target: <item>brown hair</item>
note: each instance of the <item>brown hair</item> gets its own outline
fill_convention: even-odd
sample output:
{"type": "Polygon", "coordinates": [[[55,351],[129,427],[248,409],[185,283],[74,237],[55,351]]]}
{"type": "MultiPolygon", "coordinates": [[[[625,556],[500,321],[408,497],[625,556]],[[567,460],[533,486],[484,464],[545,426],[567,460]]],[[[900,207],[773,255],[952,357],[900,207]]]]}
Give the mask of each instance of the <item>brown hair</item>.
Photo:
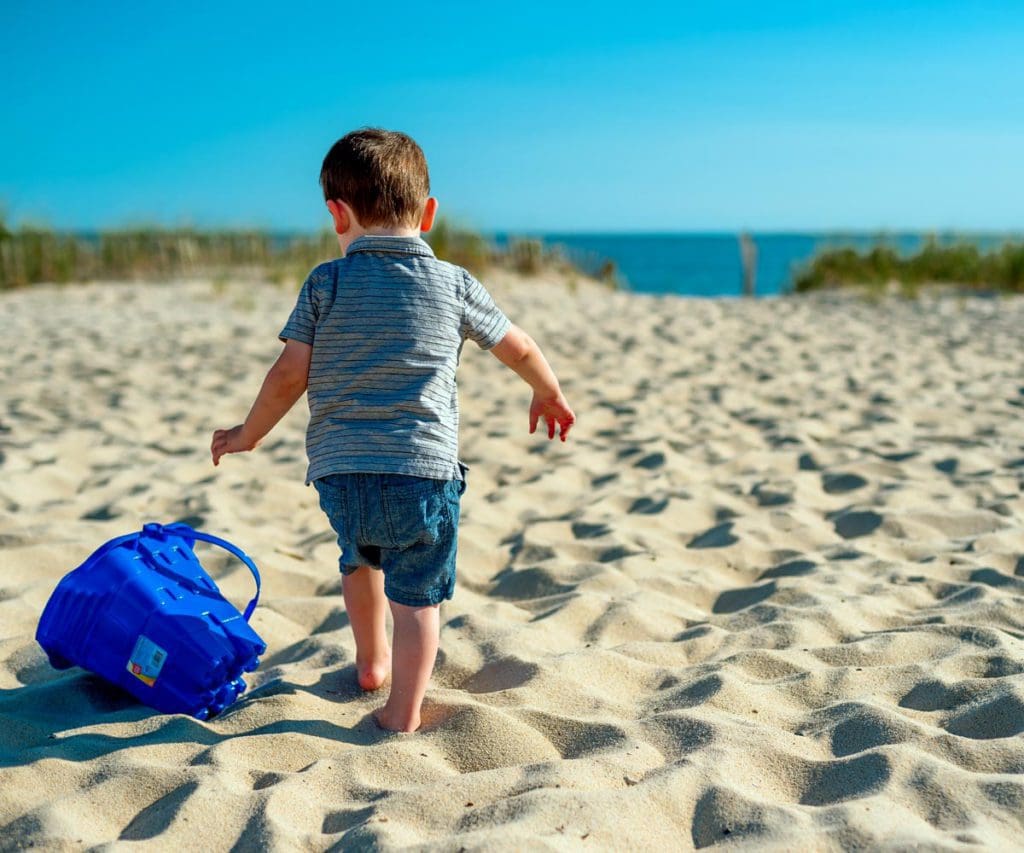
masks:
{"type": "Polygon", "coordinates": [[[364,128],[349,133],[334,143],[323,162],[320,174],[320,183],[326,200],[343,200],[350,206],[363,226],[417,226],[430,191],[429,176],[425,156],[417,143],[404,133],[376,128],[364,128]]]}

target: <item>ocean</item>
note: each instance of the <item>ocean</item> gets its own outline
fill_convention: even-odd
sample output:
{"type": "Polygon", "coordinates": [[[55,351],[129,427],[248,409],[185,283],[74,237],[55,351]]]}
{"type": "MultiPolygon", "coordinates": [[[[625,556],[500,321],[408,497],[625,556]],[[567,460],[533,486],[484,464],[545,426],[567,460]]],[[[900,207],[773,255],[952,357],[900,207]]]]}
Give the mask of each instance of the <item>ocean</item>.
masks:
{"type": "MultiPolygon", "coordinates": [[[[572,234],[546,233],[525,235],[501,233],[492,236],[498,246],[506,244],[510,236],[539,238],[549,247],[560,246],[567,257],[588,272],[596,272],[607,259],[616,263],[620,286],[637,292],[722,297],[739,296],[742,289],[742,269],[738,234],[713,233],[703,234],[572,234]]],[[[1002,235],[847,234],[823,233],[809,234],[752,233],[757,250],[756,295],[778,295],[790,288],[795,271],[821,250],[843,246],[866,249],[883,242],[903,253],[912,253],[931,235],[943,243],[969,241],[984,249],[997,247],[1008,238],[1002,235]]]]}

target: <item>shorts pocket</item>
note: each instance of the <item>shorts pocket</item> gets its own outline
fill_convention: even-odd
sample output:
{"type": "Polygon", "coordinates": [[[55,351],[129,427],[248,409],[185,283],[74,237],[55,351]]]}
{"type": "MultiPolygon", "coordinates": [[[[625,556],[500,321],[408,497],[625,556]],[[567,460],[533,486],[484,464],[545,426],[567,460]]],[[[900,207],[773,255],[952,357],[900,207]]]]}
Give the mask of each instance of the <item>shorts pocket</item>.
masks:
{"type": "Polygon", "coordinates": [[[448,504],[445,488],[445,481],[424,478],[410,483],[388,484],[382,489],[383,506],[394,548],[403,549],[418,544],[434,545],[441,539],[446,524],[450,524],[448,504]]]}

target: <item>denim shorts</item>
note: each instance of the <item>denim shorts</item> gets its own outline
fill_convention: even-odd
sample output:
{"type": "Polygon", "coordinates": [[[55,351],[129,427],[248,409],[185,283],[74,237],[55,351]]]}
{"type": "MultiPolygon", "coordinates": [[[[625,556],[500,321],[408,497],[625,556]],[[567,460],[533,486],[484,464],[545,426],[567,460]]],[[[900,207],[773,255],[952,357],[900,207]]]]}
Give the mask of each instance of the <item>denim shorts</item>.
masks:
{"type": "Polygon", "coordinates": [[[345,576],[364,565],[383,570],[385,593],[388,599],[412,607],[434,605],[453,597],[455,584],[457,540],[461,497],[466,487],[465,480],[442,480],[395,474],[365,473],[330,474],[312,481],[320,496],[320,504],[337,536],[341,554],[338,567],[345,576]]]}

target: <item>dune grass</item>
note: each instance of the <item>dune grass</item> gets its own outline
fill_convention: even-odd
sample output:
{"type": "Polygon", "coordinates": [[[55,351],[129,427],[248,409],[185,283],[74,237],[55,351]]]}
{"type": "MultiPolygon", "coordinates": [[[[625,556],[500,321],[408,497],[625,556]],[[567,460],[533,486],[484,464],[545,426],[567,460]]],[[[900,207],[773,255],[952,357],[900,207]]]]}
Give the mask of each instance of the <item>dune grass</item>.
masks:
{"type": "Polygon", "coordinates": [[[1024,293],[1024,243],[1007,242],[995,250],[983,251],[976,245],[964,241],[942,245],[932,237],[915,253],[903,256],[890,246],[880,243],[862,252],[852,248],[829,249],[820,253],[794,275],[793,291],[803,292],[842,287],[859,287],[876,293],[895,285],[905,296],[915,296],[923,286],[946,285],[970,290],[1024,293]]]}
{"type": "Polygon", "coordinates": [[[281,238],[256,230],[202,230],[187,228],[138,227],[87,234],[60,232],[38,227],[6,228],[0,221],[0,289],[23,286],[41,282],[68,283],[102,279],[155,280],[178,276],[214,275],[228,271],[254,271],[276,281],[305,275],[316,264],[337,255],[337,242],[330,232],[281,238]]]}
{"type": "MultiPolygon", "coordinates": [[[[301,282],[314,266],[338,256],[336,236],[328,229],[317,234],[281,236],[258,230],[203,230],[191,228],[138,227],[103,231],[93,234],[68,233],[30,226],[8,229],[0,218],[0,290],[43,282],[68,283],[95,280],[165,280],[172,277],[223,276],[244,273],[262,276],[273,282],[301,282]]],[[[441,219],[426,236],[438,257],[463,266],[478,276],[496,264],[530,276],[552,268],[572,276],[583,273],[559,252],[535,240],[513,240],[500,250],[477,232],[441,219]]]]}

